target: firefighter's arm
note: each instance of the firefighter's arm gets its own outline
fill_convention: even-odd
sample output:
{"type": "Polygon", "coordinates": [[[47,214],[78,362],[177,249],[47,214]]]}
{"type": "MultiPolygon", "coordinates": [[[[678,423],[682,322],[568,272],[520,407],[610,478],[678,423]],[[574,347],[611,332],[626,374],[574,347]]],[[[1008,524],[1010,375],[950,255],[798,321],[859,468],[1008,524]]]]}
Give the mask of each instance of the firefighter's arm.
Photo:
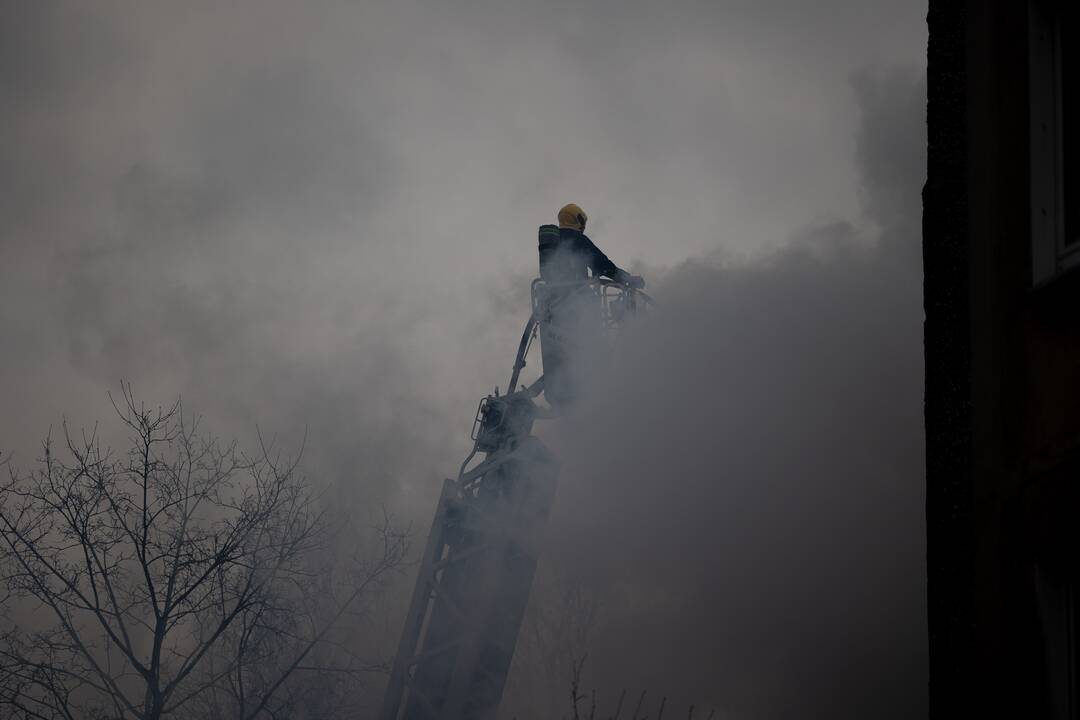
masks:
{"type": "Polygon", "coordinates": [[[617,280],[619,275],[622,271],[588,238],[583,236],[582,239],[584,246],[583,250],[587,258],[589,267],[595,276],[602,276],[617,280]]]}
{"type": "Polygon", "coordinates": [[[620,283],[636,289],[643,289],[645,285],[644,279],[640,276],[631,274],[623,270],[616,267],[613,275],[607,276],[620,283]]]}
{"type": "Polygon", "coordinates": [[[589,266],[595,275],[607,277],[616,281],[639,289],[644,287],[644,280],[639,276],[633,275],[619,268],[586,236],[582,236],[585,246],[584,250],[588,256],[589,266]]]}

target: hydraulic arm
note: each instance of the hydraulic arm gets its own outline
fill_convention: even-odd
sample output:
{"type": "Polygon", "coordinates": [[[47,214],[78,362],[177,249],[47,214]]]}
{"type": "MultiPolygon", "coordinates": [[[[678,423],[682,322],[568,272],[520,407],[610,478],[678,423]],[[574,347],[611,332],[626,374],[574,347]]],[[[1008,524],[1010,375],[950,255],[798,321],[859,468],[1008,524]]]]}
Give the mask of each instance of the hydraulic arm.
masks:
{"type": "Polygon", "coordinates": [[[553,328],[551,305],[554,296],[569,291],[591,295],[604,328],[612,329],[649,300],[643,293],[613,281],[592,280],[569,287],[552,287],[537,279],[532,286],[532,312],[522,335],[507,392],[501,396],[497,390],[480,402],[472,433],[473,447],[455,479],[445,479],[425,548],[382,707],[381,720],[488,720],[494,717],[502,695],[536,569],[540,539],[554,500],[559,467],[549,451],[532,433],[535,419],[554,416],[551,410],[535,402],[544,391],[544,376],[523,388],[518,382],[533,340],[539,333],[543,344],[554,345],[558,334],[543,332],[553,328]]]}

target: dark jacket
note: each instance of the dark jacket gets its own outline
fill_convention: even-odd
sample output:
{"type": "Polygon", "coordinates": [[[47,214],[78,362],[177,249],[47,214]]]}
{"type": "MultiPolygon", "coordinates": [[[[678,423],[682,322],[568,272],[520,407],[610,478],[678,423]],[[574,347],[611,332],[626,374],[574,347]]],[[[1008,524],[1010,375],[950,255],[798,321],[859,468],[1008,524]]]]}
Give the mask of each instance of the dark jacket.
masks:
{"type": "Polygon", "coordinates": [[[629,275],[614,264],[583,232],[569,228],[562,228],[552,225],[544,225],[539,228],[539,247],[540,277],[547,282],[573,282],[588,279],[588,270],[592,271],[593,276],[602,276],[623,282],[628,281],[629,275]]]}

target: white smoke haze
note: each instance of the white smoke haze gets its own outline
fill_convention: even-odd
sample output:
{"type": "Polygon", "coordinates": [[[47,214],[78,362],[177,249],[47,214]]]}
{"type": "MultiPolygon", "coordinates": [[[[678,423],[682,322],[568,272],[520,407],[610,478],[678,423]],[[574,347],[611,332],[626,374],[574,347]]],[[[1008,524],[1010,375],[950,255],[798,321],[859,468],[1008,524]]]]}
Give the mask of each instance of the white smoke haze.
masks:
{"type": "MultiPolygon", "coordinates": [[[[295,448],[307,430],[304,469],[340,505],[375,520],[384,504],[424,537],[441,481],[461,463],[476,401],[507,380],[536,270],[536,228],[570,200],[590,212],[590,236],[619,265],[645,275],[661,310],[627,336],[615,366],[574,419],[541,430],[565,466],[534,604],[574,591],[600,604],[587,634],[573,631],[561,655],[587,650],[586,688],[597,687],[608,710],[622,689],[668,695],[673,711],[714,706],[734,717],[900,717],[926,713],[921,396],[919,194],[924,172],[924,8],[884,1],[871,3],[432,3],[146,3],[10,2],[0,12],[0,451],[28,466],[42,436],[65,416],[74,427],[110,420],[106,393],[127,379],[147,401],[167,403],[178,395],[217,433],[252,447],[256,427],[295,448]]],[[[525,651],[507,694],[507,717],[549,717],[538,697],[565,714],[569,689],[559,667],[549,667],[559,698],[529,668],[525,651]]],[[[393,644],[400,609],[387,597],[384,623],[354,632],[377,653],[393,644]]]]}
{"type": "Polygon", "coordinates": [[[867,223],[814,226],[795,234],[783,250],[752,260],[727,260],[723,254],[687,261],[661,275],[654,291],[662,306],[626,332],[609,366],[573,413],[545,433],[564,466],[541,582],[531,610],[534,624],[559,625],[546,615],[572,592],[584,597],[560,618],[565,626],[579,625],[570,653],[530,647],[535,656],[520,655],[508,716],[549,717],[568,704],[570,662],[587,654],[586,688],[600,688],[603,710],[612,712],[622,689],[635,702],[641,689],[651,692],[653,713],[661,697],[720,711],[723,717],[914,717],[927,711],[924,560],[921,311],[917,250],[925,85],[912,73],[893,71],[859,75],[852,85],[863,107],[858,143],[867,223]],[[553,705],[541,708],[528,677],[543,677],[543,665],[560,664],[551,693],[564,690],[553,705]]]}

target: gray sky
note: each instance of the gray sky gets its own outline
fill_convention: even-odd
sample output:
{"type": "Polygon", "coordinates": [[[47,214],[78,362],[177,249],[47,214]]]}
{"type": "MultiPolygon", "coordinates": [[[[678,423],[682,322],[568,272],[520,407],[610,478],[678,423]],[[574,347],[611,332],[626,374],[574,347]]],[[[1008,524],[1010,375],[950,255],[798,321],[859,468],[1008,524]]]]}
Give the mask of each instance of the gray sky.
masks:
{"type": "Polygon", "coordinates": [[[647,686],[752,717],[906,716],[925,708],[919,232],[919,192],[924,174],[925,5],[899,2],[383,2],[91,3],[6,0],[0,14],[0,448],[25,465],[41,436],[65,414],[76,427],[109,417],[106,393],[124,378],[148,401],[165,402],[179,394],[221,434],[250,441],[256,425],[294,442],[309,428],[305,467],[345,499],[387,505],[425,524],[442,476],[453,472],[469,446],[466,435],[477,399],[505,381],[535,274],[535,232],[566,201],[586,207],[592,237],[619,263],[644,273],[663,304],[663,321],[642,327],[590,423],[545,431],[565,462],[549,565],[584,568],[609,607],[594,635],[597,685],[647,686]],[[626,637],[641,638],[629,654],[613,650],[626,637]],[[574,442],[586,436],[610,465],[574,442]]]}

